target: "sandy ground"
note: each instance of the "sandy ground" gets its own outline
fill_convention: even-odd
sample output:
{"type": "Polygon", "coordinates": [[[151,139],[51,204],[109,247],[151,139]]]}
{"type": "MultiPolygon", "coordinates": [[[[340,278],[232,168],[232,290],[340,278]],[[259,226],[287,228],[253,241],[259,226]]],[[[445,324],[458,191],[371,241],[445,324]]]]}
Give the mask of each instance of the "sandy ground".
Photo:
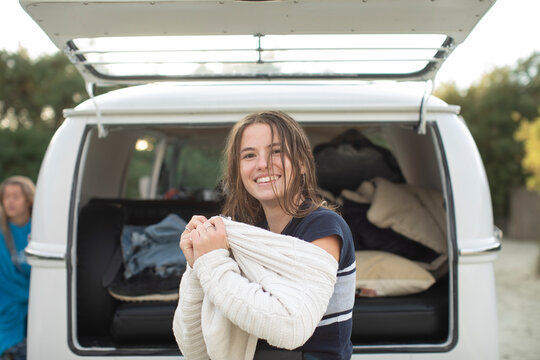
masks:
{"type": "Polygon", "coordinates": [[[540,277],[536,272],[539,253],[538,241],[534,241],[503,239],[501,252],[495,263],[499,327],[500,360],[540,360],[540,277]]]}

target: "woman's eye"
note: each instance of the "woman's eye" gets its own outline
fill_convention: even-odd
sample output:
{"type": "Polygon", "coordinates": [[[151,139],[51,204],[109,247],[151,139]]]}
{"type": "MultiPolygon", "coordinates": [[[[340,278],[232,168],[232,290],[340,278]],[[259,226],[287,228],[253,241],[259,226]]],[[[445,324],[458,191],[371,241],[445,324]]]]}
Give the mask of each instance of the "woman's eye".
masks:
{"type": "Polygon", "coordinates": [[[243,155],[242,155],[241,159],[246,159],[253,158],[255,155],[252,153],[247,153],[243,155]]]}
{"type": "Polygon", "coordinates": [[[272,152],[272,154],[276,155],[281,153],[281,149],[277,148],[278,149],[273,149],[272,152]]]}

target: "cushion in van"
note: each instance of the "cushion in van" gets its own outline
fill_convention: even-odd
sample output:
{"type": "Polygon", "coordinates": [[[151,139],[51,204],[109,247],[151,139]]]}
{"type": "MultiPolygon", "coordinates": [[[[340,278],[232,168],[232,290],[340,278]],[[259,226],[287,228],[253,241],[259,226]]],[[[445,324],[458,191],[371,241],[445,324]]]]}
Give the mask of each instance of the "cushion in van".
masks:
{"type": "Polygon", "coordinates": [[[355,250],[374,250],[390,252],[416,262],[430,263],[440,256],[435,251],[390,229],[383,229],[374,225],[368,220],[367,215],[371,204],[358,203],[342,197],[342,204],[341,209],[342,215],[351,229],[353,236],[355,250]]]}
{"type": "Polygon", "coordinates": [[[427,271],[413,262],[400,256],[390,253],[378,251],[356,251],[356,282],[357,294],[360,296],[395,296],[413,294],[426,290],[435,283],[435,278],[427,271]]]}
{"type": "Polygon", "coordinates": [[[374,297],[356,297],[353,312],[353,326],[351,338],[355,344],[364,345],[398,343],[402,344],[423,342],[427,343],[443,343],[448,338],[449,330],[449,276],[439,278],[435,284],[425,291],[415,294],[400,296],[374,297]],[[358,326],[354,324],[364,324],[364,326],[358,326]]]}
{"type": "Polygon", "coordinates": [[[344,190],[341,195],[344,205],[357,204],[364,207],[369,206],[366,216],[368,221],[378,229],[390,231],[401,235],[408,240],[402,244],[394,238],[390,243],[386,238],[375,246],[365,246],[369,249],[389,251],[415,261],[438,278],[447,273],[448,269],[446,219],[446,213],[444,201],[441,193],[431,189],[419,187],[407,184],[397,184],[380,177],[362,183],[355,192],[344,190]],[[381,248],[382,244],[388,247],[391,243],[400,250],[381,248]],[[416,249],[410,244],[409,240],[417,244],[416,249]]]}
{"type": "Polygon", "coordinates": [[[119,304],[115,312],[112,320],[110,329],[112,337],[116,342],[123,344],[138,344],[143,343],[148,345],[157,344],[175,344],[172,328],[172,321],[177,304],[176,302],[171,302],[167,303],[151,302],[123,303],[119,304]]]}
{"type": "Polygon", "coordinates": [[[383,178],[376,178],[372,180],[364,182],[356,191],[366,198],[370,198],[371,206],[367,215],[370,222],[381,228],[389,228],[432,249],[439,254],[447,253],[446,238],[446,217],[443,197],[441,193],[430,189],[417,187],[405,184],[395,184],[383,178]]]}

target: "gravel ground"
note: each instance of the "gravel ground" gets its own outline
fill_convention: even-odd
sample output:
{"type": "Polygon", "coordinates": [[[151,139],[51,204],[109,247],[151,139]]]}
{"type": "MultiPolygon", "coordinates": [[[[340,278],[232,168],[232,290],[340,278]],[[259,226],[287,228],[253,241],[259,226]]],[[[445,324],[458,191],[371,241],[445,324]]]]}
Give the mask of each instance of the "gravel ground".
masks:
{"type": "Polygon", "coordinates": [[[495,264],[499,326],[500,360],[540,360],[540,277],[537,272],[539,252],[538,241],[533,241],[504,239],[502,243],[502,250],[495,264]]]}

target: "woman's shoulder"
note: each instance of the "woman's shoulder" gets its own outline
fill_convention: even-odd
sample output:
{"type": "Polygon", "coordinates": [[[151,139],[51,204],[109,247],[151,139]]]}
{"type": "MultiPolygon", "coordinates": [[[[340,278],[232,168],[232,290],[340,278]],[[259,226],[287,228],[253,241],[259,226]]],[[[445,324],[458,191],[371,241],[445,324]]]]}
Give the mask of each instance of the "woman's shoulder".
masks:
{"type": "Polygon", "coordinates": [[[305,220],[310,221],[334,221],[346,223],[342,216],[335,211],[331,209],[324,207],[321,206],[310,213],[304,217],[305,220]]]}
{"type": "Polygon", "coordinates": [[[345,220],[336,212],[330,209],[322,207],[319,207],[301,219],[298,229],[302,232],[309,230],[310,233],[313,233],[320,237],[335,234],[339,235],[341,237],[348,237],[350,230],[345,220]]]}

